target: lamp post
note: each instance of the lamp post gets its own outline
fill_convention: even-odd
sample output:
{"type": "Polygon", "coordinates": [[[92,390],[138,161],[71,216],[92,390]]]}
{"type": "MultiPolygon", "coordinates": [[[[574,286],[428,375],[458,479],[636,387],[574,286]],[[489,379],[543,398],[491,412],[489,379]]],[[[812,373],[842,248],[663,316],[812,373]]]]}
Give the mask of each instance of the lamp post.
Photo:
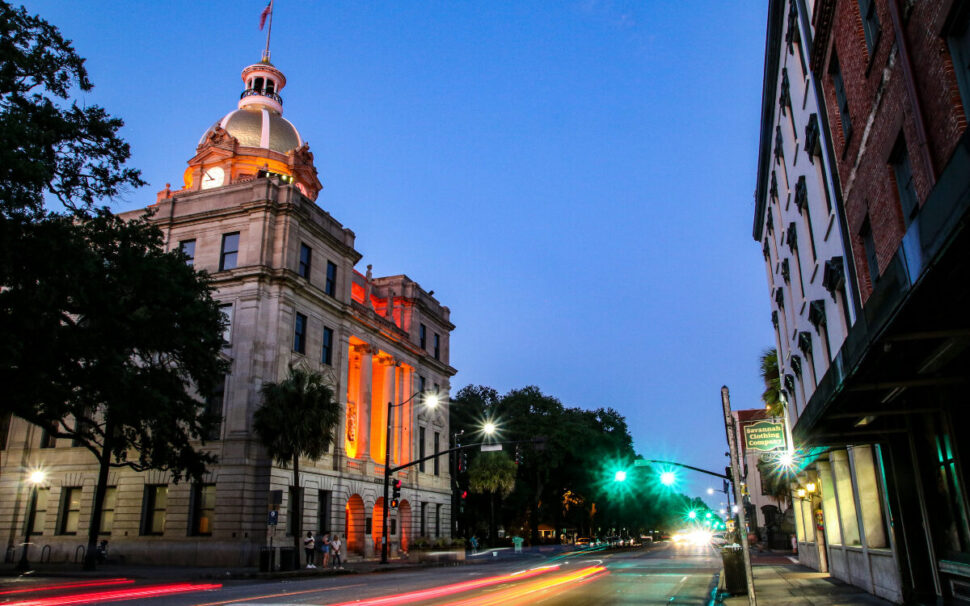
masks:
{"type": "Polygon", "coordinates": [[[30,474],[28,480],[31,485],[31,493],[28,505],[28,509],[24,539],[22,556],[18,566],[18,572],[25,573],[31,570],[28,558],[28,552],[30,541],[30,536],[35,521],[36,509],[38,494],[38,487],[45,479],[46,475],[43,471],[37,470],[30,474]]]}
{"type": "MultiPolygon", "coordinates": [[[[392,412],[393,408],[405,405],[417,396],[425,393],[420,390],[398,404],[388,401],[387,408],[387,421],[386,446],[384,468],[383,503],[382,512],[382,525],[381,564],[388,564],[388,541],[389,487],[391,463],[390,459],[391,451],[391,440],[393,427],[392,412]]],[[[434,409],[438,403],[438,394],[427,394],[424,399],[425,405],[434,409]]]]}

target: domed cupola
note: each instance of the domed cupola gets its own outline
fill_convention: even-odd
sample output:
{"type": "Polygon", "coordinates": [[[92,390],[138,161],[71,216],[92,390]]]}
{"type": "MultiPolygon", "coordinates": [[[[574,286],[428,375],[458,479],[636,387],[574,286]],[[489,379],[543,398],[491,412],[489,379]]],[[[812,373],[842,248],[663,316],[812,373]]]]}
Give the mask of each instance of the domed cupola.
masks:
{"type": "Polygon", "coordinates": [[[264,53],[264,59],[243,69],[241,77],[245,85],[235,110],[225,115],[206,130],[199,141],[196,154],[190,161],[184,176],[186,190],[209,189],[257,178],[276,176],[285,183],[292,183],[306,196],[314,200],[322,186],[318,180],[309,147],[293,124],[282,116],[283,102],[280,92],[287,82],[283,73],[271,63],[264,53]]]}

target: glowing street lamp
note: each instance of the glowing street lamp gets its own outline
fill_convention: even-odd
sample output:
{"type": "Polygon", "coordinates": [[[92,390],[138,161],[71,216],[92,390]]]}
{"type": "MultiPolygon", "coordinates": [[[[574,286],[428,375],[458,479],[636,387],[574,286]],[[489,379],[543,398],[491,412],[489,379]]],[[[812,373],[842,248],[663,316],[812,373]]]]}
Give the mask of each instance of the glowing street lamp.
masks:
{"type": "Polygon", "coordinates": [[[714,489],[709,487],[707,490],[707,494],[709,495],[713,495],[714,493],[714,489]]]}
{"type": "Polygon", "coordinates": [[[388,539],[389,490],[391,463],[391,441],[393,426],[392,409],[406,404],[416,397],[422,394],[424,405],[431,410],[435,409],[439,404],[439,395],[434,392],[429,393],[422,391],[418,391],[398,404],[388,401],[387,406],[387,432],[385,441],[386,445],[384,465],[384,487],[383,494],[382,527],[381,564],[388,564],[388,539]]]}
{"type": "Polygon", "coordinates": [[[21,573],[25,573],[31,570],[28,558],[28,551],[30,543],[30,534],[34,526],[36,511],[39,485],[45,481],[46,475],[44,471],[40,470],[34,470],[28,477],[28,482],[31,486],[31,493],[28,504],[28,512],[24,537],[23,550],[21,559],[18,565],[18,569],[21,573]]]}
{"type": "Polygon", "coordinates": [[[697,517],[697,512],[693,510],[691,510],[688,514],[688,518],[692,520],[696,519],[697,517]]]}
{"type": "Polygon", "coordinates": [[[498,429],[493,421],[488,421],[483,425],[482,430],[486,436],[490,436],[494,435],[498,429]]]}

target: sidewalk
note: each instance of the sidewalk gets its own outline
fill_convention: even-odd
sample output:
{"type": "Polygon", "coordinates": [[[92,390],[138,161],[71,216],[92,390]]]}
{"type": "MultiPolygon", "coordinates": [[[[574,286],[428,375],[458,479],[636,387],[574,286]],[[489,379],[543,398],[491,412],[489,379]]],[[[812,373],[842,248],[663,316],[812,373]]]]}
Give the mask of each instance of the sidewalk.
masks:
{"type": "MultiPolygon", "coordinates": [[[[857,605],[887,606],[892,603],[878,598],[857,587],[846,584],[832,577],[827,573],[821,573],[795,563],[781,564],[783,556],[773,555],[769,557],[756,558],[753,568],[756,597],[759,605],[774,606],[826,606],[857,605]]],[[[748,602],[747,594],[723,598],[722,603],[726,606],[746,606],[748,602]]]]}

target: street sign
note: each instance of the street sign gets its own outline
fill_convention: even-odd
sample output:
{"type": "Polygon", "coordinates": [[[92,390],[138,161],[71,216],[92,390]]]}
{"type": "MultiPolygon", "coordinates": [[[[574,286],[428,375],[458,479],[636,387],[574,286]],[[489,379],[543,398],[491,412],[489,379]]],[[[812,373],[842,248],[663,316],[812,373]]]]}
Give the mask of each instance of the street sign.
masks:
{"type": "Polygon", "coordinates": [[[743,426],[743,430],[745,446],[747,450],[761,451],[769,451],[784,448],[786,443],[785,437],[784,424],[779,422],[764,421],[760,421],[755,423],[743,426]]]}
{"type": "Polygon", "coordinates": [[[634,466],[637,467],[645,467],[650,465],[651,464],[647,461],[642,459],[638,459],[634,461],[634,466]]]}
{"type": "Polygon", "coordinates": [[[278,511],[274,509],[274,510],[269,511],[268,520],[268,526],[276,526],[278,523],[278,511]]]}
{"type": "Polygon", "coordinates": [[[486,444],[481,446],[481,452],[501,451],[503,449],[501,444],[486,444]]]}

